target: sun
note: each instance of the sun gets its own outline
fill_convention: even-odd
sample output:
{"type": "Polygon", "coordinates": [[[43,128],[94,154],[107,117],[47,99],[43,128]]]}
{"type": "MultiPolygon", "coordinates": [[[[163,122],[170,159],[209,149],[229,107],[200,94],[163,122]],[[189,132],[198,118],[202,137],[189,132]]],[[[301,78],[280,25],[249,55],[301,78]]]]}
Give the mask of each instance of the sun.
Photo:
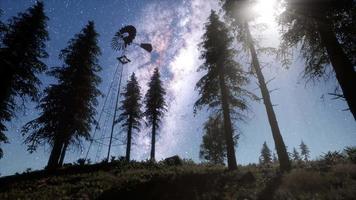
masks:
{"type": "Polygon", "coordinates": [[[254,12],[256,12],[258,21],[267,24],[265,25],[270,25],[274,23],[275,21],[275,15],[276,11],[278,8],[277,4],[277,0],[256,0],[256,4],[253,7],[254,12]]]}

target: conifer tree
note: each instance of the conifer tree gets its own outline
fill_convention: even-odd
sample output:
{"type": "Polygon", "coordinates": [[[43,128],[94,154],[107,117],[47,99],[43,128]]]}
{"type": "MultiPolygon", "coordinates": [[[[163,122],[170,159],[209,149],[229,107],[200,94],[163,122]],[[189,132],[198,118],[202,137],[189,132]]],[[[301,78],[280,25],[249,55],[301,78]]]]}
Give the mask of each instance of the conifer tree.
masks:
{"type": "Polygon", "coordinates": [[[301,161],[301,158],[298,151],[297,152],[296,148],[293,148],[292,157],[295,162],[297,162],[301,161]]]}
{"type": "Polygon", "coordinates": [[[151,148],[150,159],[155,162],[155,145],[156,141],[157,129],[159,128],[161,120],[164,114],[167,110],[164,96],[165,96],[166,92],[162,85],[162,81],[160,79],[160,74],[158,68],[155,68],[152,76],[148,85],[150,87],[149,88],[145,96],[144,102],[146,109],[144,113],[149,125],[152,127],[151,136],[151,148]]]}
{"type": "Polygon", "coordinates": [[[268,143],[264,142],[261,150],[260,161],[260,163],[264,165],[269,164],[273,163],[272,162],[272,155],[271,151],[267,145],[267,144],[268,143]]]}
{"type": "Polygon", "coordinates": [[[304,161],[308,161],[310,156],[310,151],[306,144],[302,141],[301,140],[301,144],[299,146],[301,151],[301,155],[304,160],[304,161]]]}
{"type": "Polygon", "coordinates": [[[278,159],[275,153],[273,151],[272,161],[275,165],[278,161],[278,159]]]}
{"type": "MultiPolygon", "coordinates": [[[[24,102],[28,96],[32,100],[38,100],[39,94],[39,87],[41,83],[37,76],[40,73],[46,70],[46,65],[40,60],[49,57],[45,50],[45,43],[48,39],[48,33],[46,29],[46,24],[48,19],[44,12],[44,4],[38,1],[34,6],[30,7],[26,12],[17,14],[19,15],[12,18],[7,26],[1,23],[1,35],[0,66],[0,144],[8,141],[5,135],[6,128],[5,123],[11,120],[15,115],[15,110],[22,108],[18,105],[24,105],[24,103],[16,102],[16,96],[24,102]]],[[[0,147],[0,159],[2,156],[2,150],[0,147]]]]}
{"type": "Polygon", "coordinates": [[[271,98],[260,64],[256,47],[257,45],[252,36],[249,23],[254,19],[253,13],[251,7],[252,3],[256,3],[252,0],[221,0],[223,3],[223,9],[225,10],[227,19],[231,22],[232,28],[235,31],[237,42],[244,47],[243,49],[250,55],[251,59],[251,63],[252,71],[257,78],[261,93],[263,102],[265,106],[267,115],[275,145],[278,158],[280,165],[280,169],[282,172],[289,171],[291,167],[290,162],[284,141],[280,130],[275,112],[273,106],[271,98]]]}
{"type": "Polygon", "coordinates": [[[195,102],[195,110],[200,109],[204,106],[219,112],[222,111],[224,130],[224,135],[226,146],[228,168],[231,170],[237,169],[233,136],[234,132],[233,126],[231,118],[234,117],[240,121],[243,117],[242,112],[247,109],[247,102],[246,97],[252,97],[253,95],[242,87],[248,83],[246,75],[241,66],[234,59],[236,52],[231,47],[233,39],[230,35],[228,29],[224,23],[220,21],[218,16],[213,10],[205,27],[205,32],[203,36],[203,41],[200,45],[201,49],[201,58],[205,61],[199,68],[200,71],[206,71],[206,74],[197,82],[196,87],[198,90],[200,98],[195,102]]]}
{"type": "MultiPolygon", "coordinates": [[[[0,19],[0,38],[1,44],[0,42],[0,47],[2,47],[2,43],[3,37],[7,30],[7,27],[5,23],[3,23],[0,19]]],[[[3,11],[0,7],[0,18],[3,14],[3,11]]]]}
{"type": "Polygon", "coordinates": [[[47,167],[49,169],[54,169],[61,166],[68,146],[72,144],[81,145],[81,138],[88,140],[90,137],[91,126],[95,121],[94,117],[96,113],[95,108],[97,103],[96,97],[101,94],[97,87],[101,80],[95,73],[101,71],[97,58],[100,54],[100,50],[97,44],[98,33],[94,30],[94,22],[90,21],[82,30],[79,34],[77,34],[68,42],[68,46],[62,50],[59,57],[64,61],[63,67],[56,67],[51,70],[49,74],[58,79],[58,83],[51,85],[45,89],[45,95],[41,100],[38,108],[42,110],[41,115],[24,126],[22,131],[24,135],[27,135],[25,142],[28,146],[30,152],[35,151],[38,145],[46,143],[51,144],[52,148],[47,167]]]}
{"type": "Polygon", "coordinates": [[[221,164],[223,165],[226,159],[226,143],[224,135],[223,121],[221,115],[217,115],[213,116],[210,116],[208,120],[204,125],[204,134],[202,139],[202,143],[200,146],[200,150],[199,154],[200,158],[205,160],[214,164],[221,164]]]}
{"type": "Polygon", "coordinates": [[[140,87],[134,73],[133,72],[122,94],[124,96],[124,100],[122,100],[122,104],[120,108],[119,108],[122,112],[118,118],[118,122],[121,122],[121,126],[127,131],[126,142],[127,140],[126,151],[126,160],[130,162],[130,157],[131,147],[133,136],[133,129],[140,131],[140,125],[141,125],[140,121],[142,117],[141,106],[142,106],[140,102],[141,100],[140,87]]]}
{"type": "Polygon", "coordinates": [[[290,53],[289,48],[294,47],[300,48],[300,54],[305,60],[305,68],[304,73],[306,78],[314,80],[329,74],[332,67],[343,94],[333,94],[345,99],[356,121],[356,94],[355,90],[356,80],[356,42],[355,38],[356,22],[356,1],[352,0],[287,0],[283,2],[285,10],[280,16],[279,22],[282,26],[282,49],[286,56],[290,53]]]}

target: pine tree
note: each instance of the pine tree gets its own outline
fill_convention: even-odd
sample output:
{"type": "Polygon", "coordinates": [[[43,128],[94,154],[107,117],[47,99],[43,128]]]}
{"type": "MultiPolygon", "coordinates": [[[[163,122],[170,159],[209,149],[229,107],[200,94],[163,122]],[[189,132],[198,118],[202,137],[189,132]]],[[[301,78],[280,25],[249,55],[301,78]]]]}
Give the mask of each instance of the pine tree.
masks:
{"type": "MultiPolygon", "coordinates": [[[[3,23],[0,19],[0,38],[1,44],[0,42],[0,47],[2,47],[2,43],[3,37],[7,30],[7,27],[5,23],[3,23]]],[[[2,17],[3,13],[3,11],[0,7],[0,17],[2,17]]]]}
{"type": "Polygon", "coordinates": [[[293,148],[293,150],[292,157],[295,162],[297,162],[301,161],[301,158],[298,151],[295,149],[297,148],[293,148]]]}
{"type": "Polygon", "coordinates": [[[260,161],[260,163],[264,165],[269,164],[273,163],[272,162],[272,155],[271,151],[267,145],[267,144],[268,143],[264,142],[261,150],[260,161]]]}
{"type": "Polygon", "coordinates": [[[127,143],[126,147],[126,160],[130,162],[131,143],[132,145],[133,134],[132,130],[134,129],[138,131],[140,131],[140,125],[141,125],[140,121],[142,117],[142,113],[140,109],[142,105],[140,104],[141,99],[140,88],[138,82],[134,73],[133,72],[122,94],[124,96],[124,100],[122,100],[122,107],[121,105],[120,109],[122,112],[117,121],[122,123],[121,126],[127,130],[127,135],[126,139],[127,143]]]}
{"type": "Polygon", "coordinates": [[[278,159],[275,153],[273,151],[272,161],[275,165],[278,161],[278,159]]]}
{"type": "Polygon", "coordinates": [[[82,30],[81,32],[68,42],[68,46],[62,50],[59,57],[64,61],[63,67],[56,67],[51,70],[49,74],[58,79],[58,83],[51,85],[45,89],[45,96],[41,99],[39,107],[42,111],[41,115],[24,126],[22,132],[27,135],[25,142],[28,146],[30,152],[35,151],[38,145],[48,143],[52,144],[52,149],[47,167],[49,169],[54,169],[62,165],[67,147],[72,144],[81,145],[81,138],[88,140],[90,137],[91,126],[95,121],[94,117],[96,113],[95,107],[98,103],[96,97],[101,94],[97,87],[101,80],[95,73],[101,71],[97,58],[100,54],[100,50],[97,44],[98,33],[94,30],[94,22],[90,21],[82,30]]]}
{"type": "Polygon", "coordinates": [[[308,161],[310,156],[310,151],[306,144],[302,141],[301,140],[301,144],[299,146],[301,151],[301,155],[304,160],[304,161],[308,161]]]}
{"type": "Polygon", "coordinates": [[[289,171],[291,167],[290,161],[288,155],[284,141],[280,130],[275,112],[273,106],[268,88],[261,68],[260,63],[256,49],[256,45],[250,31],[250,27],[249,23],[254,17],[251,10],[251,3],[254,3],[254,1],[248,0],[221,0],[223,3],[223,7],[226,13],[226,17],[228,18],[232,25],[235,32],[237,41],[242,44],[247,53],[251,56],[251,62],[252,72],[256,75],[261,92],[263,102],[265,106],[269,123],[270,125],[277,153],[280,164],[280,168],[281,172],[289,171]]]}
{"type": "Polygon", "coordinates": [[[200,45],[201,49],[201,58],[205,61],[199,68],[200,71],[206,71],[206,74],[200,79],[196,85],[196,89],[198,89],[200,98],[195,102],[195,111],[205,106],[211,109],[217,109],[218,112],[222,111],[224,126],[224,134],[226,146],[228,169],[233,170],[237,168],[234,145],[235,146],[233,137],[234,131],[231,118],[234,117],[240,121],[243,117],[242,112],[247,109],[247,102],[246,97],[252,97],[253,95],[241,87],[249,83],[245,73],[240,65],[234,59],[236,52],[230,47],[233,40],[229,33],[228,29],[224,23],[220,21],[218,16],[213,10],[205,27],[205,33],[203,36],[203,41],[200,45]]]}
{"type": "Polygon", "coordinates": [[[224,134],[223,122],[222,117],[221,115],[216,115],[214,116],[210,116],[208,120],[204,125],[204,133],[202,141],[202,143],[200,146],[200,150],[199,154],[200,158],[210,162],[214,164],[219,164],[223,165],[226,158],[226,144],[224,134]]]}
{"type": "Polygon", "coordinates": [[[306,78],[315,80],[321,77],[330,75],[330,66],[334,72],[343,94],[334,94],[338,97],[341,97],[345,99],[356,121],[356,94],[355,90],[356,80],[356,73],[355,69],[356,63],[356,42],[355,38],[356,22],[356,1],[352,0],[284,0],[285,10],[280,16],[280,23],[282,26],[282,52],[289,54],[291,53],[287,50],[291,47],[295,47],[300,48],[300,55],[305,58],[305,68],[304,73],[306,78]]]}
{"type": "MultiPolygon", "coordinates": [[[[46,70],[46,65],[40,60],[49,57],[45,50],[45,43],[48,39],[48,33],[46,29],[47,18],[44,12],[44,4],[38,1],[34,6],[30,8],[24,13],[19,13],[17,17],[13,17],[7,26],[1,23],[1,33],[0,66],[0,142],[8,142],[4,132],[7,131],[5,123],[15,116],[15,110],[20,108],[21,103],[17,102],[16,96],[24,102],[28,96],[33,100],[38,100],[39,92],[39,87],[41,83],[37,76],[40,73],[46,70]]],[[[0,159],[3,153],[0,147],[0,159]]]]}
{"type": "Polygon", "coordinates": [[[155,146],[157,130],[159,127],[162,118],[164,114],[167,110],[165,101],[164,97],[166,93],[164,88],[162,86],[162,82],[160,79],[160,74],[158,68],[154,68],[154,72],[148,85],[150,87],[149,88],[145,96],[144,102],[146,109],[144,113],[149,125],[152,127],[151,138],[151,150],[150,159],[155,162],[155,146]]]}

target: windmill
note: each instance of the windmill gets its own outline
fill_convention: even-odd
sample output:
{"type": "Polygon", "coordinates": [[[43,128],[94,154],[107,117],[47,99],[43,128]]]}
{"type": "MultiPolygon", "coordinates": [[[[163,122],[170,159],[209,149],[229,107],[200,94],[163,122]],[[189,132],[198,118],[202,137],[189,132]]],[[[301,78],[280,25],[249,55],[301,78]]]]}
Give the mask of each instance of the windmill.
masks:
{"type": "Polygon", "coordinates": [[[125,51],[127,46],[132,45],[132,44],[140,47],[150,53],[152,50],[152,45],[148,43],[134,43],[133,40],[135,39],[136,35],[136,28],[131,25],[127,25],[129,26],[125,26],[118,31],[116,33],[112,40],[111,45],[114,50],[119,51],[123,51],[123,52],[121,56],[117,58],[122,64],[126,64],[130,62],[131,62],[131,60],[127,58],[124,54],[125,51]]]}
{"type": "Polygon", "coordinates": [[[152,50],[152,45],[148,43],[135,43],[133,42],[136,36],[136,29],[135,27],[131,25],[127,25],[122,28],[118,31],[116,33],[112,40],[111,45],[114,50],[122,52],[120,57],[117,58],[118,60],[122,65],[119,79],[119,83],[114,112],[113,117],[111,130],[110,134],[110,138],[107,157],[107,161],[109,160],[112,141],[114,128],[116,123],[116,114],[118,107],[118,102],[120,93],[121,83],[122,78],[123,66],[128,63],[132,61],[124,55],[125,51],[127,47],[128,46],[133,44],[138,46],[150,53],[152,50]]]}
{"type": "MultiPolygon", "coordinates": [[[[108,162],[110,157],[110,153],[113,139],[113,134],[116,123],[116,115],[118,107],[121,85],[122,78],[124,65],[130,63],[131,61],[125,54],[128,46],[133,45],[141,48],[150,53],[152,52],[152,45],[149,43],[138,43],[134,42],[137,32],[135,27],[131,25],[127,25],[118,30],[115,34],[111,42],[111,46],[114,50],[119,52],[119,56],[117,58],[118,62],[118,68],[121,64],[121,68],[120,72],[118,85],[114,107],[114,112],[112,116],[112,121],[111,125],[110,138],[108,146],[108,149],[106,161],[108,162]]],[[[93,141],[96,140],[92,139],[86,154],[85,160],[87,160],[90,149],[93,141]]],[[[105,107],[106,101],[105,99],[103,107],[99,116],[99,121],[100,119],[105,107]]],[[[96,131],[100,127],[97,125],[94,132],[93,137],[94,139],[96,131]]],[[[110,87],[107,96],[109,95],[111,89],[111,85],[110,87]]],[[[99,143],[100,147],[101,150],[103,143],[99,143]]]]}

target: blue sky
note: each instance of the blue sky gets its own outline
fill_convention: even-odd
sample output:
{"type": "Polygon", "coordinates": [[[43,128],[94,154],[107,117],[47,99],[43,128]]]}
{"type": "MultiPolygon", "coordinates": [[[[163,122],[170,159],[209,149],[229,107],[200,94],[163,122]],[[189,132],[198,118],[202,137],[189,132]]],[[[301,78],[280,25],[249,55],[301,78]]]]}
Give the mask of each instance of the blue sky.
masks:
{"type": "MultiPolygon", "coordinates": [[[[193,116],[193,105],[198,97],[193,87],[202,74],[195,71],[201,63],[198,46],[203,32],[203,25],[206,21],[211,9],[219,9],[217,2],[200,0],[184,1],[146,1],[142,0],[112,1],[61,1],[49,0],[44,2],[46,15],[49,17],[48,28],[50,39],[47,43],[47,51],[50,57],[44,60],[50,68],[62,64],[58,57],[60,50],[66,47],[68,40],[81,30],[88,20],[94,20],[99,37],[99,45],[103,53],[99,58],[103,71],[99,74],[103,79],[100,88],[105,95],[112,80],[114,80],[114,88],[117,87],[117,78],[113,78],[117,63],[116,58],[118,53],[113,51],[110,46],[111,38],[120,27],[129,24],[135,25],[138,31],[137,42],[150,41],[155,49],[151,55],[139,49],[131,47],[126,55],[133,61],[124,68],[124,84],[129,75],[134,71],[137,75],[144,93],[147,89],[147,83],[154,67],[160,68],[168,95],[168,112],[163,120],[157,145],[157,159],[177,154],[185,158],[191,158],[198,162],[199,147],[202,135],[202,127],[208,112],[202,111],[193,116]]],[[[333,91],[336,84],[335,79],[306,84],[302,78],[303,60],[297,56],[289,69],[284,68],[271,57],[261,56],[262,65],[267,65],[263,71],[267,80],[276,77],[269,85],[270,89],[279,89],[272,93],[272,98],[282,134],[289,151],[303,140],[309,146],[313,158],[329,150],[341,150],[343,147],[356,144],[356,124],[350,113],[342,110],[347,106],[344,102],[332,99],[327,93],[333,91]]],[[[0,161],[0,174],[5,175],[23,171],[27,168],[40,169],[46,165],[50,150],[49,146],[40,147],[33,155],[26,152],[26,146],[22,144],[23,138],[19,131],[24,124],[38,115],[32,102],[25,111],[19,111],[17,118],[8,123],[10,144],[3,145],[5,156],[0,161]]],[[[258,161],[259,152],[264,141],[273,149],[274,145],[263,102],[251,102],[246,123],[239,122],[235,123],[242,132],[236,151],[237,160],[240,165],[258,161]]],[[[261,44],[278,45],[278,28],[272,20],[269,14],[260,20],[269,26],[263,31],[253,31],[254,37],[261,38],[261,44]]],[[[148,158],[150,146],[147,127],[138,135],[132,151],[134,159],[140,160],[148,158]]],[[[2,22],[33,5],[34,1],[19,1],[1,0],[0,6],[4,11],[2,22]]],[[[69,150],[65,162],[72,162],[85,155],[89,142],[83,142],[83,149],[73,147],[69,150]]],[[[103,145],[101,151],[98,144],[94,143],[89,152],[90,160],[99,161],[106,155],[107,146],[103,145]]],[[[105,138],[100,142],[107,144],[109,128],[105,123],[106,116],[100,121],[102,128],[96,134],[95,139],[105,138]]],[[[119,156],[124,155],[124,147],[118,139],[112,151],[112,155],[119,156]]],[[[249,87],[257,95],[261,95],[253,78],[249,87]]],[[[41,76],[45,86],[54,81],[47,77],[41,76]]],[[[99,98],[98,112],[102,109],[104,98],[99,98]]],[[[115,137],[120,138],[120,128],[115,128],[115,137]]],[[[114,95],[109,94],[108,102],[112,101],[114,95]]],[[[112,106],[106,106],[105,110],[112,111],[112,106]]],[[[246,62],[241,63],[248,66],[246,62]]]]}

